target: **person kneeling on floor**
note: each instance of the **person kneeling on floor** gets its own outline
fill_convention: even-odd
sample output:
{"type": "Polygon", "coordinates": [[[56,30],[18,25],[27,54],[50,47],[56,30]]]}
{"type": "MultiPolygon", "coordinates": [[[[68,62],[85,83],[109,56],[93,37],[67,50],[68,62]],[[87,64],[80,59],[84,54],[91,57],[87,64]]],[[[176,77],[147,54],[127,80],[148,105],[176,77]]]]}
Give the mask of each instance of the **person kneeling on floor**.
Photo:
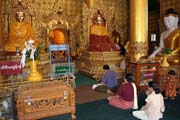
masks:
{"type": "Polygon", "coordinates": [[[123,109],[136,109],[138,108],[137,101],[137,92],[136,87],[134,83],[130,83],[132,82],[132,74],[126,74],[126,78],[125,76],[124,81],[120,86],[117,91],[117,94],[108,98],[109,102],[109,105],[111,105],[118,108],[123,109]]]}
{"type": "Polygon", "coordinates": [[[118,84],[117,77],[117,75],[114,71],[110,70],[110,69],[109,65],[104,65],[103,68],[105,71],[105,73],[102,78],[101,83],[95,84],[92,86],[92,89],[99,92],[108,93],[112,93],[116,91],[116,88],[118,84]]]}
{"type": "Polygon", "coordinates": [[[147,98],[145,99],[146,103],[140,110],[134,111],[132,112],[133,116],[139,119],[144,120],[158,120],[162,118],[163,118],[163,113],[165,110],[164,100],[162,94],[161,95],[160,90],[156,82],[154,81],[150,81],[148,84],[148,89],[146,93],[147,94],[147,98]]]}

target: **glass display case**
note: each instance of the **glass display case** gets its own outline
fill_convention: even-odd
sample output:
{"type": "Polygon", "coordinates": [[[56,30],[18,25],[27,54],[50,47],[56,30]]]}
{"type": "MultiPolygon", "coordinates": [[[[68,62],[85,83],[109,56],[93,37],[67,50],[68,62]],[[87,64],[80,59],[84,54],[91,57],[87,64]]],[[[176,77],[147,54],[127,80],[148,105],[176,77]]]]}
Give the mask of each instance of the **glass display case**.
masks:
{"type": "Polygon", "coordinates": [[[144,63],[143,61],[143,63],[139,62],[129,62],[128,65],[127,73],[131,73],[132,74],[134,78],[133,77],[134,83],[135,83],[138,90],[145,89],[146,89],[149,81],[156,80],[157,74],[159,67],[159,63],[155,62],[148,62],[144,63]]]}

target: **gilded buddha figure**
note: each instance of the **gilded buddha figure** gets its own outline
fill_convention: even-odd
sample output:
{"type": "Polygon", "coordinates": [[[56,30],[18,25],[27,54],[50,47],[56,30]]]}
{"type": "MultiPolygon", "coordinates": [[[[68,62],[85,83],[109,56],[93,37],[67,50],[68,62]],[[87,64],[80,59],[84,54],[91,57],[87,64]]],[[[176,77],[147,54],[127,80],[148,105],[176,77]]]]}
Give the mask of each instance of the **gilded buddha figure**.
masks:
{"type": "Polygon", "coordinates": [[[172,51],[168,59],[168,60],[170,63],[171,64],[179,64],[180,62],[180,30],[178,28],[178,19],[179,21],[178,14],[174,11],[175,10],[171,8],[169,9],[168,9],[164,15],[164,23],[166,27],[166,30],[163,32],[162,33],[160,39],[160,44],[158,48],[159,49],[157,49],[148,57],[151,58],[157,58],[160,56],[156,55],[165,49],[168,48],[170,48],[172,51]]]}
{"type": "Polygon", "coordinates": [[[89,51],[117,51],[117,49],[114,43],[110,40],[107,30],[106,26],[106,22],[104,18],[98,9],[97,13],[98,14],[94,17],[92,27],[91,25],[90,36],[89,47],[89,51]]]}
{"type": "Polygon", "coordinates": [[[4,47],[6,48],[4,48],[6,52],[16,52],[17,48],[21,51],[23,50],[25,42],[29,40],[31,37],[33,40],[34,36],[34,33],[32,28],[30,24],[26,22],[24,22],[25,13],[23,12],[17,12],[16,15],[16,21],[11,24],[10,25],[8,36],[8,40],[5,42],[5,46],[4,47]]]}
{"type": "Polygon", "coordinates": [[[57,44],[65,44],[65,37],[63,31],[62,33],[62,29],[58,28],[55,29],[51,31],[50,32],[50,38],[52,43],[57,44]]]}

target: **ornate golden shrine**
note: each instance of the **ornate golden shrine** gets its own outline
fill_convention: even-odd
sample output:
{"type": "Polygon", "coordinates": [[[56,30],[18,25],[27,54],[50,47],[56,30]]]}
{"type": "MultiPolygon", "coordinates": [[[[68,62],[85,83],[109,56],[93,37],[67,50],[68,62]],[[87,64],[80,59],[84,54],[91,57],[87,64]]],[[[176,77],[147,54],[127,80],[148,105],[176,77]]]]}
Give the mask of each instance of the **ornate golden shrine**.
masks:
{"type": "Polygon", "coordinates": [[[9,23],[13,22],[14,20],[10,18],[12,18],[16,19],[14,15],[10,15],[11,13],[13,14],[17,12],[18,11],[24,11],[26,15],[25,20],[31,24],[35,33],[35,39],[40,41],[42,43],[47,47],[49,43],[49,30],[53,29],[55,26],[53,25],[52,24],[56,23],[56,26],[60,28],[65,30],[65,36],[71,48],[71,52],[77,51],[76,50],[76,44],[80,33],[80,29],[73,30],[76,28],[80,28],[80,23],[78,23],[80,18],[81,12],[80,13],[80,8],[79,6],[83,3],[76,0],[69,0],[65,2],[64,1],[48,0],[40,0],[36,1],[28,0],[5,0],[1,3],[3,3],[3,11],[2,9],[3,15],[2,19],[3,23],[3,41],[7,41],[9,23]],[[66,26],[66,28],[63,27],[66,26]]]}
{"type": "Polygon", "coordinates": [[[70,43],[70,37],[69,28],[69,24],[67,20],[62,18],[63,17],[54,16],[53,14],[52,20],[46,21],[46,23],[43,23],[44,27],[45,29],[46,27],[47,37],[46,35],[47,43],[46,42],[47,48],[49,44],[59,44],[58,42],[61,42],[56,39],[64,39],[63,42],[65,43],[60,43],[60,44],[69,43],[70,43]],[[58,31],[63,35],[57,36],[57,38],[55,38],[56,36],[54,35],[54,39],[50,37],[52,36],[50,34],[53,32],[57,31],[56,32],[58,31]],[[63,37],[61,38],[58,37],[63,37]]]}
{"type": "Polygon", "coordinates": [[[105,16],[106,19],[109,24],[107,25],[109,34],[111,34],[112,30],[115,29],[118,31],[124,32],[125,34],[122,39],[123,41],[127,40],[128,22],[128,4],[127,0],[122,0],[114,1],[104,0],[100,1],[96,0],[93,0],[94,4],[92,8],[88,8],[84,1],[85,0],[65,0],[67,1],[61,0],[35,0],[37,1],[29,0],[3,0],[2,3],[2,15],[3,41],[7,40],[8,30],[8,25],[9,21],[11,21],[8,17],[10,12],[11,13],[15,13],[18,9],[22,9],[26,11],[26,16],[30,16],[32,18],[26,17],[27,21],[31,23],[33,27],[35,32],[35,36],[37,40],[41,41],[46,45],[47,45],[49,41],[48,42],[47,26],[48,22],[52,20],[64,20],[68,22],[69,37],[69,41],[71,49],[71,53],[76,54],[76,51],[79,46],[83,46],[81,48],[85,49],[88,44],[88,20],[90,20],[92,15],[93,15],[93,12],[97,10],[97,8],[101,10],[105,16]],[[112,22],[111,22],[112,18],[116,18],[113,24],[112,22]],[[21,2],[22,6],[16,7],[20,4],[21,2]],[[115,22],[116,26],[113,26],[115,22]],[[109,6],[111,6],[110,10],[109,6]]]}

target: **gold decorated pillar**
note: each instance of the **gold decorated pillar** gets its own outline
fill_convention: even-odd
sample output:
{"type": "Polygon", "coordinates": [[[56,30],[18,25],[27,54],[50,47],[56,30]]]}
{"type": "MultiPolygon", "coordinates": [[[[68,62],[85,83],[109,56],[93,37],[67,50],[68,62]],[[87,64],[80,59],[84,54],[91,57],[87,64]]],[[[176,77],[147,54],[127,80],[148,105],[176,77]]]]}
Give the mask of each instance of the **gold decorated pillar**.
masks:
{"type": "Polygon", "coordinates": [[[138,61],[141,56],[147,56],[148,46],[148,0],[130,0],[130,61],[138,61]]]}

